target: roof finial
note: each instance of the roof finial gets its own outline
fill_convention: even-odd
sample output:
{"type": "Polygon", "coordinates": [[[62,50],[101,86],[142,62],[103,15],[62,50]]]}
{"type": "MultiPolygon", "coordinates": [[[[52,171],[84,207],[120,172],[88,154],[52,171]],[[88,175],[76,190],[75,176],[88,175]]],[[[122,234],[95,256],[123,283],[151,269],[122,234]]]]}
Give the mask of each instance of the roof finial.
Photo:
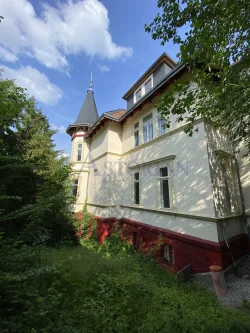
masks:
{"type": "Polygon", "coordinates": [[[91,71],[91,76],[89,86],[89,90],[91,90],[92,92],[93,84],[93,71],[91,71]]]}

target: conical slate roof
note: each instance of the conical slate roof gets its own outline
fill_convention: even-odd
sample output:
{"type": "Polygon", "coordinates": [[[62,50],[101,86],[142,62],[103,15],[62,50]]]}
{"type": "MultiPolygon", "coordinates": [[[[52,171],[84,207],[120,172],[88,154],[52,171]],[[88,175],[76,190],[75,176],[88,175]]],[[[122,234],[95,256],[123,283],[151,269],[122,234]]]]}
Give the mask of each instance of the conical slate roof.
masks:
{"type": "Polygon", "coordinates": [[[87,95],[84,101],[80,111],[76,120],[72,125],[81,125],[92,126],[98,119],[99,118],[93,92],[90,88],[87,92],[87,95]]]}

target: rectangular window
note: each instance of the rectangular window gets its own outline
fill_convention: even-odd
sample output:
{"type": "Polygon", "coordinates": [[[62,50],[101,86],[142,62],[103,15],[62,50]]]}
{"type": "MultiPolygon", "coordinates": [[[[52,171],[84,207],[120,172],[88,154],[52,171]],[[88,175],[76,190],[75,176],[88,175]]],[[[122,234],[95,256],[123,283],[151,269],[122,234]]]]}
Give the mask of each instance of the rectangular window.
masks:
{"type": "Polygon", "coordinates": [[[158,113],[158,134],[161,135],[166,133],[166,128],[164,128],[164,126],[166,122],[164,118],[162,118],[160,113],[158,113]]]}
{"type": "Polygon", "coordinates": [[[136,92],[135,96],[136,98],[136,103],[142,96],[142,90],[140,89],[136,92]]]}
{"type": "Polygon", "coordinates": [[[82,159],[82,144],[78,144],[77,147],[77,161],[81,161],[82,159]]]}
{"type": "Polygon", "coordinates": [[[174,249],[169,245],[165,244],[164,247],[164,258],[168,263],[169,265],[173,265],[175,263],[174,254],[174,249]]]}
{"type": "Polygon", "coordinates": [[[133,183],[134,189],[134,204],[135,204],[139,205],[140,203],[140,186],[139,181],[140,183],[140,177],[139,172],[135,172],[134,175],[133,183]]]}
{"type": "Polygon", "coordinates": [[[139,144],[139,122],[135,124],[134,127],[134,145],[136,148],[139,144]]]}
{"type": "Polygon", "coordinates": [[[143,137],[144,143],[148,141],[153,139],[153,118],[152,113],[151,113],[143,119],[143,137]]]}
{"type": "Polygon", "coordinates": [[[159,172],[160,193],[161,203],[161,207],[164,208],[170,208],[170,195],[169,178],[168,167],[166,166],[162,167],[160,167],[159,172]]]}
{"type": "Polygon", "coordinates": [[[225,197],[227,208],[227,209],[230,213],[232,211],[231,198],[229,187],[227,173],[227,167],[225,162],[221,164],[222,169],[222,173],[224,182],[225,193],[225,197]]]}
{"type": "Polygon", "coordinates": [[[145,95],[152,87],[152,79],[150,78],[145,84],[145,95]]]}
{"type": "Polygon", "coordinates": [[[78,191],[78,179],[75,179],[73,184],[73,188],[72,193],[75,198],[77,197],[78,191]]]}

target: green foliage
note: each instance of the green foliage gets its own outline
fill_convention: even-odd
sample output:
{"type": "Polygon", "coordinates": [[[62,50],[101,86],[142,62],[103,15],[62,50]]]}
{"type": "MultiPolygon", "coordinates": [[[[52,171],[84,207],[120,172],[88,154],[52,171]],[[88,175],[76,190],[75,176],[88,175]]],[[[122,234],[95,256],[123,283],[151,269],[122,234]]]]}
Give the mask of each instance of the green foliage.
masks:
{"type": "Polygon", "coordinates": [[[250,301],[247,299],[243,299],[239,307],[240,310],[248,314],[249,316],[250,312],[250,301]]]}
{"type": "Polygon", "coordinates": [[[51,243],[74,237],[75,231],[71,211],[73,200],[71,193],[70,172],[70,167],[66,158],[62,157],[61,152],[55,150],[55,146],[52,138],[55,133],[50,127],[48,120],[37,107],[33,98],[27,98],[25,90],[17,86],[10,80],[0,80],[0,206],[0,230],[5,232],[5,237],[19,236],[27,243],[51,243]]]}
{"type": "Polygon", "coordinates": [[[162,96],[158,105],[158,109],[167,120],[167,126],[169,126],[170,113],[177,115],[177,121],[186,120],[189,124],[185,131],[192,136],[196,120],[200,118],[207,118],[213,121],[215,125],[228,129],[237,149],[242,142],[246,147],[249,153],[250,147],[250,115],[249,111],[250,87],[249,67],[250,63],[250,2],[246,0],[227,0],[223,1],[211,0],[203,0],[199,1],[193,0],[158,0],[158,7],[161,8],[161,13],[157,14],[152,23],[145,26],[145,30],[151,34],[153,39],[159,39],[162,45],[171,40],[180,46],[179,63],[188,64],[191,75],[176,81],[169,92],[162,96]]]}
{"type": "Polygon", "coordinates": [[[75,332],[73,333],[106,332],[129,333],[138,332],[197,332],[250,332],[250,318],[241,313],[224,308],[218,303],[215,296],[196,283],[187,285],[177,283],[174,276],[164,270],[149,258],[145,257],[143,261],[140,255],[135,254],[126,243],[122,243],[115,232],[102,246],[98,247],[95,240],[83,239],[82,246],[72,247],[46,248],[42,246],[39,251],[30,247],[19,245],[10,248],[4,250],[7,260],[1,261],[0,286],[0,332],[12,333],[35,332],[44,333],[75,332]]]}

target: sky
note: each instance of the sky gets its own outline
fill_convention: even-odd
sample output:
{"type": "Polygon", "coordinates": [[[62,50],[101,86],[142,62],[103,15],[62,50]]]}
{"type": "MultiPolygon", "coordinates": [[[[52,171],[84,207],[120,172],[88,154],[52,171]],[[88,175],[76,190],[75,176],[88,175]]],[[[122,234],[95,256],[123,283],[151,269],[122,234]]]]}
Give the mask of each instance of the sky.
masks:
{"type": "Polygon", "coordinates": [[[126,102],[121,98],[132,85],[151,65],[163,52],[168,53],[175,61],[179,48],[171,43],[161,46],[159,41],[154,41],[149,34],[144,31],[144,23],[150,24],[154,17],[159,11],[156,0],[6,0],[0,0],[0,15],[4,17],[0,25],[0,68],[4,70],[2,74],[3,78],[14,79],[18,85],[27,88],[27,94],[36,98],[38,107],[42,109],[48,118],[52,128],[59,131],[54,137],[57,149],[63,150],[65,154],[70,154],[71,141],[70,136],[66,134],[66,127],[75,121],[85,98],[89,83],[91,70],[93,72],[94,94],[99,116],[104,112],[120,108],[126,108],[126,102]]]}

